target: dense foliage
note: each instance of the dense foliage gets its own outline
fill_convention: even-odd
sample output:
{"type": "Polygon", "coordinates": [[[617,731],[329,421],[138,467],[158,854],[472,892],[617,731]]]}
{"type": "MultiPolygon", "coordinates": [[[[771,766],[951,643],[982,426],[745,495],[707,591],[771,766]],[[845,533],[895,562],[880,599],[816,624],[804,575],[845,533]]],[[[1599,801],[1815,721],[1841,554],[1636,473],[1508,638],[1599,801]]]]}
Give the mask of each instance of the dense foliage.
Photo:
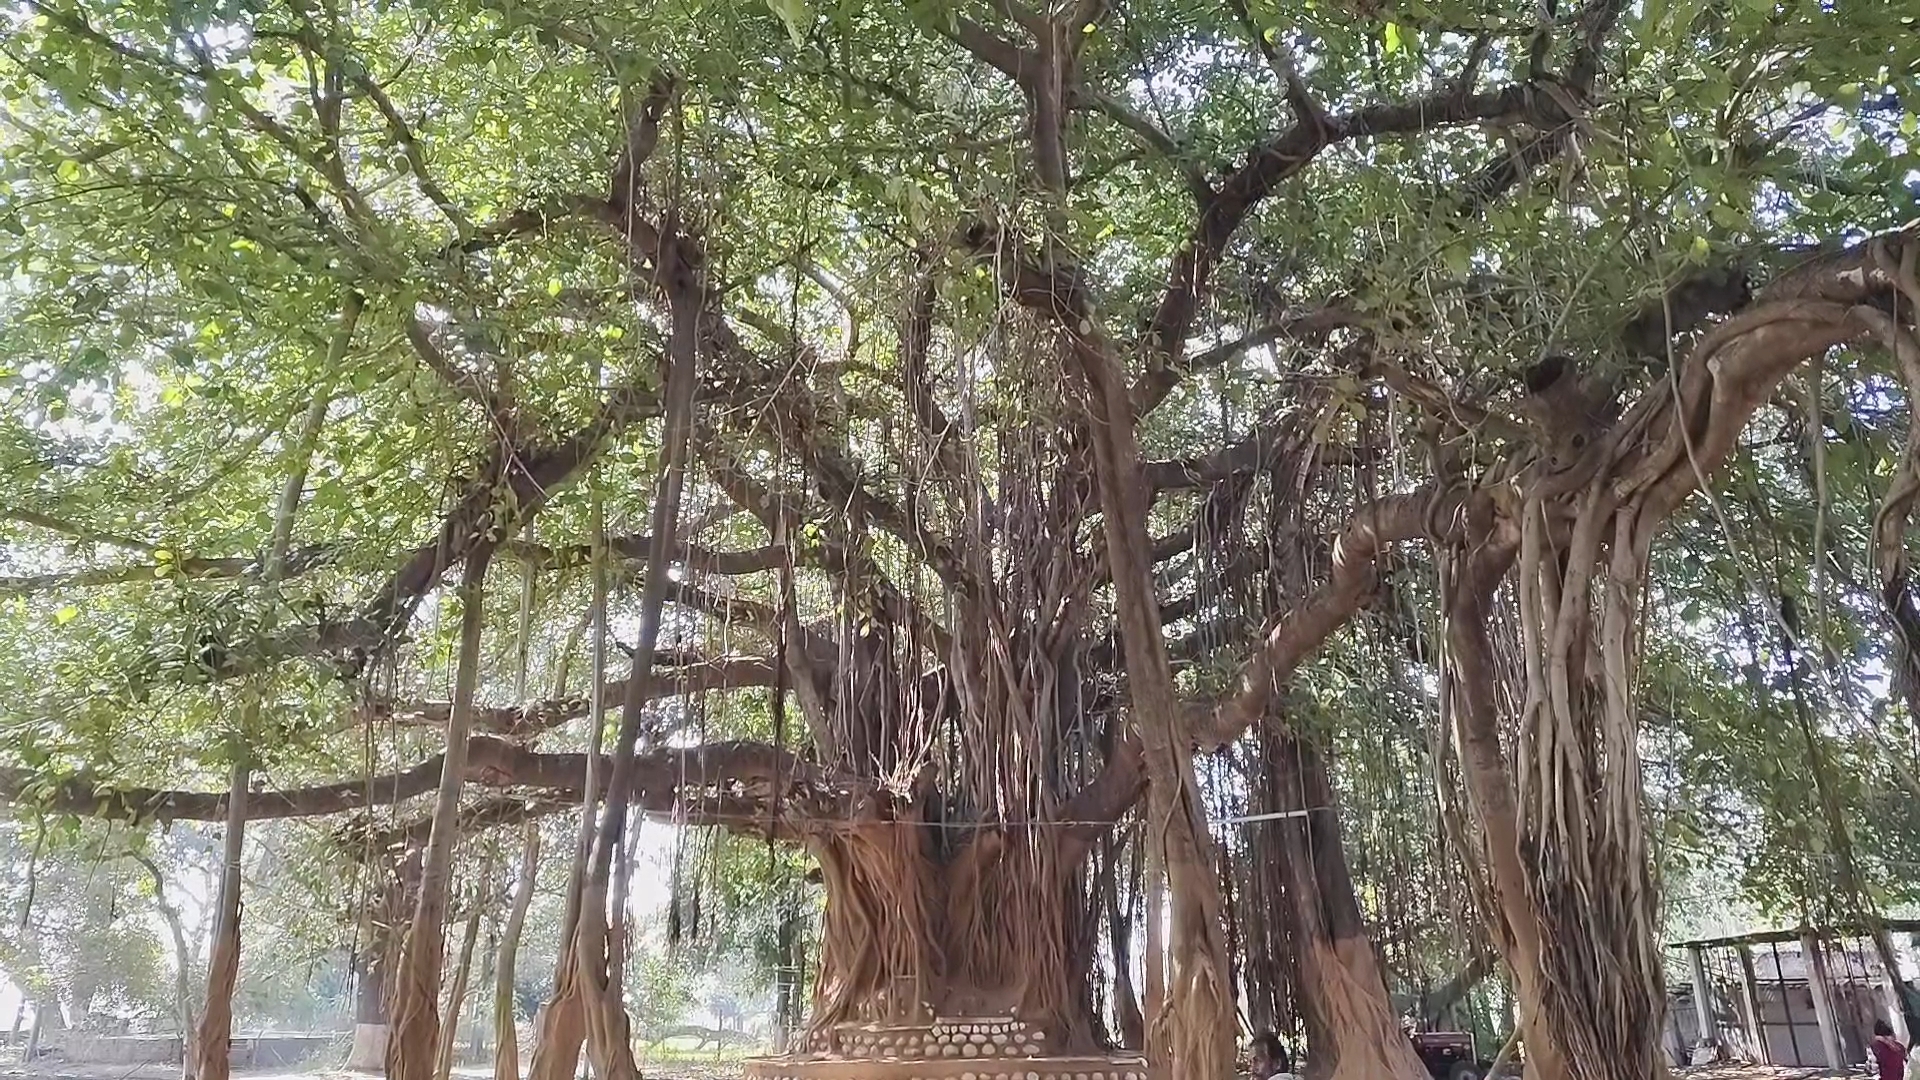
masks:
{"type": "MultiPolygon", "coordinates": [[[[1448,493],[1518,491],[1537,463],[1580,453],[1635,400],[1682,395],[1683,357],[1809,256],[1831,256],[1913,218],[1920,193],[1920,19],[1904,5],[1781,0],[1325,0],[1052,4],[839,0],[337,4],[31,0],[0,15],[0,763],[10,801],[3,969],[15,983],[83,1005],[168,1002],[166,929],[110,916],[157,907],[144,851],[170,874],[207,874],[218,856],[152,826],[180,805],[99,798],[117,788],[223,791],[238,751],[262,790],[317,791],[251,849],[244,973],[303,954],[344,979],[393,851],[426,841],[426,801],[354,795],[352,782],[411,768],[442,749],[459,660],[461,564],[489,552],[474,731],[511,745],[469,776],[459,878],[490,911],[508,906],[520,818],[551,815],[521,983],[553,978],[581,792],[522,759],[613,744],[625,657],[594,670],[598,635],[656,659],[637,743],[649,762],[689,747],[759,745],[936,812],[942,856],[958,859],[961,827],[1090,813],[1115,827],[1084,882],[1106,987],[1146,914],[1138,792],[1127,706],[1143,675],[1125,641],[1124,569],[1105,541],[1097,372],[1073,361],[1092,339],[1125,371],[1143,456],[1154,593],[1182,698],[1212,715],[1275,627],[1342,572],[1331,538],[1391,500],[1420,500],[1426,517],[1352,598],[1360,614],[1278,665],[1291,680],[1200,763],[1202,798],[1215,821],[1255,813],[1272,755],[1245,722],[1281,727],[1325,756],[1356,899],[1401,1004],[1503,944],[1470,769],[1455,733],[1451,590],[1469,563],[1441,514],[1448,493]],[[691,449],[663,624],[642,627],[657,477],[672,459],[667,372],[688,359],[676,330],[699,338],[691,449]],[[1580,380],[1572,411],[1544,391],[1580,380]],[[107,834],[68,819],[126,817],[107,834]]],[[[1769,390],[1724,466],[1657,534],[1639,602],[1635,793],[1665,919],[1689,929],[1747,919],[1857,921],[1920,903],[1920,681],[1877,525],[1910,455],[1908,385],[1886,340],[1858,332],[1769,390]]],[[[672,867],[672,914],[627,975],[638,1024],[657,1028],[693,996],[659,960],[667,937],[749,965],[735,992],[760,997],[820,957],[808,833],[755,791],[640,783],[636,810],[688,831],[672,867]]],[[[1253,921],[1277,827],[1218,823],[1231,926],[1253,921]]],[[[1532,747],[1523,619],[1498,626],[1503,745],[1532,747]]],[[[1103,989],[1100,1022],[1123,1035],[1126,1010],[1103,989]]],[[[1857,299],[1912,323],[1909,300],[1857,299]]]]}

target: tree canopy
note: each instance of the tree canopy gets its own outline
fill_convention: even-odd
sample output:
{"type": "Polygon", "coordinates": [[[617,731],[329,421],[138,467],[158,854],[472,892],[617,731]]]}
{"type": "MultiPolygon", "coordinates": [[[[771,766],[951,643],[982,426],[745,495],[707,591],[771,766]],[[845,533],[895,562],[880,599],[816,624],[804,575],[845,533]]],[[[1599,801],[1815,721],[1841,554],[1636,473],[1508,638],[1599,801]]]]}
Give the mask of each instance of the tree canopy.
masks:
{"type": "MultiPolygon", "coordinates": [[[[0,16],[0,478],[0,791],[24,814],[222,821],[232,766],[254,778],[247,816],[322,817],[341,861],[572,809],[619,776],[642,814],[807,845],[828,875],[826,964],[815,1012],[852,1019],[887,978],[941,964],[890,938],[875,961],[835,954],[834,889],[875,889],[867,824],[909,820],[937,835],[938,873],[961,889],[1006,849],[1099,869],[1069,907],[1115,927],[1102,962],[1127,968],[1129,867],[1143,819],[1192,810],[1194,867],[1227,849],[1226,895],[1175,894],[1175,924],[1240,933],[1261,835],[1210,819],[1328,807],[1272,764],[1303,749],[1325,757],[1365,929],[1390,936],[1388,989],[1423,993],[1451,963],[1584,926],[1652,946],[1655,884],[1797,917],[1843,917],[1911,902],[1920,770],[1920,612],[1908,590],[1906,525],[1920,481],[1910,410],[1920,175],[1920,18],[1900,5],[1787,0],[811,2],[200,4],[31,0],[0,16]],[[448,754],[459,765],[458,822],[428,812],[448,754]],[[1410,903],[1406,880],[1457,881],[1460,903],[1410,903]],[[1067,847],[1049,855],[1017,838],[1052,829],[1067,847]],[[463,620],[480,649],[461,694],[463,620]]],[[[1040,914],[951,980],[984,995],[1061,925],[1040,914]]],[[[1039,1010],[1078,1036],[1086,966],[1067,951],[1039,1010]]],[[[1549,1027],[1580,1011],[1580,976],[1548,962],[1536,1000],[1549,1027]]],[[[1562,1041],[1606,1059],[1616,1047],[1597,1029],[1562,1041]]]]}

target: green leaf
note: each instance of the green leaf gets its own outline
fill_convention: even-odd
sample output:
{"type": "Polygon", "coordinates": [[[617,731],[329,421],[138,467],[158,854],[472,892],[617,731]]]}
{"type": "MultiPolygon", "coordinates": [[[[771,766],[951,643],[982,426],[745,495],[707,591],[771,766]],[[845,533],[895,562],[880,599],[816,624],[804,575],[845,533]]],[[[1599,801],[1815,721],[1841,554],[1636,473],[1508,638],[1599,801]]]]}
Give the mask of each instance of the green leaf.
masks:
{"type": "Polygon", "coordinates": [[[806,34],[812,24],[812,14],[807,0],[767,0],[769,9],[784,23],[794,46],[798,48],[804,45],[806,34]]]}
{"type": "Polygon", "coordinates": [[[1403,46],[1402,32],[1398,24],[1390,21],[1384,25],[1384,43],[1386,54],[1391,55],[1398,52],[1403,46]]]}
{"type": "Polygon", "coordinates": [[[80,611],[76,606],[67,605],[56,611],[54,617],[56,625],[64,625],[76,619],[80,611]]]}
{"type": "Polygon", "coordinates": [[[56,177],[61,183],[72,184],[76,183],[81,179],[82,169],[80,163],[74,160],[68,159],[60,162],[56,169],[56,177]]]}
{"type": "Polygon", "coordinates": [[[552,278],[547,282],[546,291],[550,297],[556,297],[561,293],[563,286],[560,278],[552,278]]]}

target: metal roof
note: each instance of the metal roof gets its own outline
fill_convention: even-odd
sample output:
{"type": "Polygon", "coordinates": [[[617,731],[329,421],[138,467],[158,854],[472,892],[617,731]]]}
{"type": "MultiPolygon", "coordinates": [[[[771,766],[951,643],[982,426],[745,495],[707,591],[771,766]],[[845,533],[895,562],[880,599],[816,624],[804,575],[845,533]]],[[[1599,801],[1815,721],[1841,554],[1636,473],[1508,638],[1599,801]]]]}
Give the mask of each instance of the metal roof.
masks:
{"type": "MultiPolygon", "coordinates": [[[[1842,925],[1819,928],[1805,927],[1756,931],[1749,933],[1722,937],[1670,942],[1667,947],[1672,949],[1789,943],[1799,941],[1803,935],[1810,934],[1823,938],[1868,936],[1873,930],[1863,924],[1842,925]]],[[[1880,926],[1891,933],[1920,933],[1920,919],[1885,919],[1880,926]]]]}

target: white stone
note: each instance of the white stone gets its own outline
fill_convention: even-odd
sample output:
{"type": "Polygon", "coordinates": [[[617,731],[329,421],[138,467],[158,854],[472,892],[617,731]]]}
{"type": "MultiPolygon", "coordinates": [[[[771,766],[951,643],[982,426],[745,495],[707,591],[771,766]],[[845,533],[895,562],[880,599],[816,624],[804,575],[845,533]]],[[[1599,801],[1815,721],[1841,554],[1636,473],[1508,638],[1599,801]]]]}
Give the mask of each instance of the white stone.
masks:
{"type": "Polygon", "coordinates": [[[985,1044],[988,1040],[986,1035],[978,1030],[969,1035],[970,1042],[977,1044],[985,1044]]]}
{"type": "Polygon", "coordinates": [[[1003,1031],[997,1031],[992,1036],[991,1041],[997,1045],[1003,1046],[1007,1044],[1009,1040],[1008,1034],[1003,1031]]]}
{"type": "Polygon", "coordinates": [[[976,1057],[979,1055],[979,1048],[973,1044],[969,1043],[962,1046],[961,1049],[964,1055],[969,1058],[976,1057]]]}
{"type": "Polygon", "coordinates": [[[952,1044],[947,1044],[942,1046],[940,1052],[942,1056],[949,1057],[953,1057],[958,1056],[958,1047],[952,1044]]]}

